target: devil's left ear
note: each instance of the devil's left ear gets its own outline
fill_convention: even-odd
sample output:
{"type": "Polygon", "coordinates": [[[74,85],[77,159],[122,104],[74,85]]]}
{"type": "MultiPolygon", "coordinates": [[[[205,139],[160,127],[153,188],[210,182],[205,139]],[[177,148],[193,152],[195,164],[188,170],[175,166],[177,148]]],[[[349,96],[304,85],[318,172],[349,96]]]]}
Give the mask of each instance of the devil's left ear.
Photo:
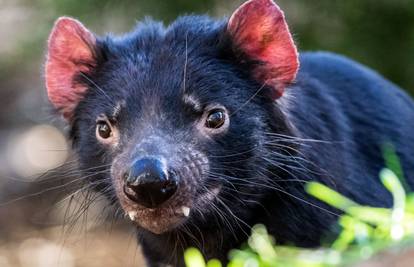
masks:
{"type": "Polygon", "coordinates": [[[259,82],[272,88],[270,94],[274,100],[283,95],[285,88],[294,81],[299,67],[298,54],[297,50],[289,30],[282,10],[271,0],[250,0],[245,3],[234,12],[229,21],[227,27],[227,31],[230,35],[235,49],[253,61],[259,62],[253,69],[253,77],[259,82]]]}
{"type": "Polygon", "coordinates": [[[45,71],[46,85],[49,99],[52,103],[63,115],[69,121],[72,119],[74,110],[84,95],[87,89],[86,85],[79,83],[76,78],[82,73],[89,74],[97,64],[96,53],[96,37],[78,21],[72,18],[62,17],[57,20],[51,33],[49,38],[47,59],[45,67],[45,71]]]}

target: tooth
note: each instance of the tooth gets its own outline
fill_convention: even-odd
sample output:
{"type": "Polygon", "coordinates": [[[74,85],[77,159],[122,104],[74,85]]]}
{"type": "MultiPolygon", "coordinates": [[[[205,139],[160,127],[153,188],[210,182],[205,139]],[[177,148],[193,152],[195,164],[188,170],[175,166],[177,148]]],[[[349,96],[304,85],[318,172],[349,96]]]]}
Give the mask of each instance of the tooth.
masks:
{"type": "Polygon", "coordinates": [[[185,217],[188,217],[190,213],[190,208],[185,206],[183,206],[182,205],[181,210],[185,217]]]}
{"type": "Polygon", "coordinates": [[[135,221],[137,214],[137,212],[135,211],[132,211],[128,212],[128,214],[129,218],[133,221],[135,221]]]}

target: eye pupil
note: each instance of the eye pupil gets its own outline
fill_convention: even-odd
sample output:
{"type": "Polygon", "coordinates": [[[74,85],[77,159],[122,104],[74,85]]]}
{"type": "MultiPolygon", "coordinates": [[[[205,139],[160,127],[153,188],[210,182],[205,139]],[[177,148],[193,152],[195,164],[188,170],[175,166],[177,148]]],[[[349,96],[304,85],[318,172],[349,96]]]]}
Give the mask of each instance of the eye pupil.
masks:
{"type": "Polygon", "coordinates": [[[110,137],[111,135],[111,129],[109,125],[105,122],[99,122],[97,126],[98,133],[101,138],[106,139],[110,137]]]}
{"type": "Polygon", "coordinates": [[[206,127],[215,129],[219,128],[224,125],[225,120],[225,116],[224,112],[220,110],[215,110],[217,111],[212,111],[208,116],[206,122],[206,127]]]}

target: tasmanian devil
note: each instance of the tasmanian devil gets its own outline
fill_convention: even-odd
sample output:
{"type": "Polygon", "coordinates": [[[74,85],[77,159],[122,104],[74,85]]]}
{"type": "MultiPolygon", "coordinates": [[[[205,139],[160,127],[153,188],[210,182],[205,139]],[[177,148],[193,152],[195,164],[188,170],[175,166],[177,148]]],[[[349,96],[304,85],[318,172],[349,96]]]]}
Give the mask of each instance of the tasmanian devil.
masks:
{"type": "Polygon", "coordinates": [[[304,53],[299,56],[283,13],[272,0],[250,0],[237,9],[230,19],[215,20],[205,16],[183,16],[168,26],[149,20],[140,22],[132,32],[121,36],[97,37],[76,20],[65,17],[58,19],[50,35],[45,73],[48,98],[70,125],[70,136],[82,170],[87,170],[92,184],[123,210],[137,228],[137,236],[149,266],[183,266],[183,249],[190,246],[198,247],[208,259],[214,257],[225,261],[228,250],[244,243],[252,225],[263,223],[278,242],[308,247],[318,245],[324,235],[334,230],[332,226],[337,218],[337,211],[328,208],[305,193],[304,184],[308,181],[320,181],[360,203],[381,206],[391,206],[391,197],[377,179],[383,165],[382,146],[391,142],[399,156],[409,185],[414,186],[414,103],[406,93],[371,70],[344,57],[328,53],[304,53]]]}

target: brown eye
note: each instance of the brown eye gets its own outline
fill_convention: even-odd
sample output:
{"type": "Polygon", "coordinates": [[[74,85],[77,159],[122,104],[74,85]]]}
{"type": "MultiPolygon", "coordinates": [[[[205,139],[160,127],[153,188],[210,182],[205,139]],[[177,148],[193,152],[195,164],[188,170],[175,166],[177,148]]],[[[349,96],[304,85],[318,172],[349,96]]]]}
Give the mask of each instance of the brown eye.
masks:
{"type": "Polygon", "coordinates": [[[98,121],[97,124],[97,133],[99,137],[103,139],[107,139],[111,137],[112,135],[112,131],[111,127],[107,122],[103,121],[98,121]]]}
{"type": "Polygon", "coordinates": [[[225,122],[226,118],[224,111],[220,109],[215,109],[217,110],[212,110],[207,117],[205,125],[208,128],[217,129],[223,126],[225,122]]]}

